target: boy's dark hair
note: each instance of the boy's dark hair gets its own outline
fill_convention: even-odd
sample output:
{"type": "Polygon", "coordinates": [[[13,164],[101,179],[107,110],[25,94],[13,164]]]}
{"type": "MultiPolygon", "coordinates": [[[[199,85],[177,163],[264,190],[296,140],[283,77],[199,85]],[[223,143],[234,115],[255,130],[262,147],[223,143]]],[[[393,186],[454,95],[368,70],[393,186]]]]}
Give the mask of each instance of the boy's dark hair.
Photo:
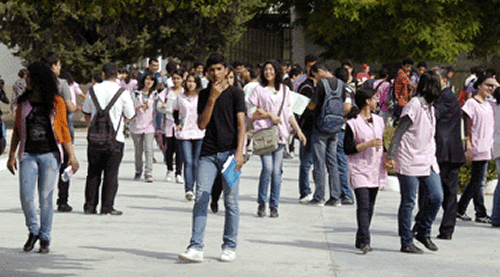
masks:
{"type": "Polygon", "coordinates": [[[225,67],[227,67],[227,63],[226,59],[222,54],[218,53],[213,53],[207,58],[206,68],[210,68],[212,65],[217,64],[221,64],[225,67]]]}
{"type": "Polygon", "coordinates": [[[96,81],[98,83],[102,83],[103,79],[102,76],[103,75],[99,73],[95,73],[93,76],[94,81],[96,81]]]}
{"type": "Polygon", "coordinates": [[[49,68],[53,66],[51,65],[57,64],[58,61],[60,61],[60,59],[59,55],[53,52],[49,52],[42,56],[41,61],[46,64],[49,68]]]}
{"type": "Polygon", "coordinates": [[[299,72],[303,72],[303,68],[298,64],[293,64],[292,69],[295,68],[297,68],[301,71],[299,72]]]}
{"type": "Polygon", "coordinates": [[[423,67],[427,68],[427,65],[425,61],[420,61],[417,65],[416,67],[418,68],[423,67]]]}
{"type": "Polygon", "coordinates": [[[157,57],[149,57],[148,65],[152,64],[154,62],[158,62],[158,61],[157,57]]]}
{"type": "Polygon", "coordinates": [[[447,72],[447,73],[451,72],[455,72],[454,68],[451,66],[447,66],[444,68],[447,72]]]}
{"type": "Polygon", "coordinates": [[[259,77],[259,69],[257,68],[253,68],[249,70],[250,76],[251,79],[253,80],[259,77]]]}
{"type": "Polygon", "coordinates": [[[178,64],[175,62],[171,60],[167,63],[166,68],[166,70],[170,76],[172,75],[173,71],[177,69],[178,64]]]}
{"type": "Polygon", "coordinates": [[[486,68],[488,69],[484,70],[484,74],[487,75],[496,76],[496,70],[493,68],[486,68]]]}
{"type": "Polygon", "coordinates": [[[301,69],[300,69],[296,67],[295,67],[291,69],[289,73],[289,76],[292,78],[296,76],[298,76],[302,74],[302,73],[301,69]]]}
{"type": "Polygon", "coordinates": [[[244,66],[244,63],[238,60],[234,61],[233,60],[232,67],[235,68],[239,66],[244,66]]]}
{"type": "Polygon", "coordinates": [[[103,70],[106,79],[114,78],[117,76],[118,68],[116,64],[114,63],[107,63],[103,66],[103,70]]]}
{"type": "Polygon", "coordinates": [[[344,59],[341,63],[341,66],[344,67],[346,65],[352,68],[353,67],[353,63],[348,59],[344,59]]]}
{"type": "Polygon", "coordinates": [[[196,68],[201,65],[202,67],[203,65],[203,64],[200,60],[196,60],[193,65],[193,68],[196,68]]]}
{"type": "Polygon", "coordinates": [[[341,66],[342,67],[338,67],[335,71],[335,76],[339,79],[343,81],[345,83],[347,83],[349,77],[349,73],[347,69],[345,67],[341,66]]]}
{"type": "Polygon", "coordinates": [[[307,56],[306,54],[305,61],[305,65],[307,65],[307,63],[312,62],[318,61],[319,60],[317,56],[313,54],[308,54],[307,56]]]}
{"type": "Polygon", "coordinates": [[[470,69],[470,70],[472,74],[474,74],[479,75],[484,74],[484,68],[481,66],[475,66],[470,69]]]}
{"type": "Polygon", "coordinates": [[[321,61],[319,61],[313,65],[310,69],[310,73],[317,73],[318,71],[318,69],[322,69],[324,71],[329,71],[329,69],[327,68],[325,63],[321,61]]]}
{"type": "Polygon", "coordinates": [[[405,58],[404,60],[403,58],[402,65],[404,66],[408,64],[413,65],[414,63],[414,61],[410,58],[405,58]]]}
{"type": "Polygon", "coordinates": [[[260,80],[260,84],[264,87],[268,86],[268,81],[264,76],[265,66],[266,68],[267,64],[271,64],[273,67],[275,71],[275,75],[274,86],[276,90],[279,90],[283,79],[283,73],[280,66],[278,62],[274,60],[267,60],[263,65],[263,67],[261,71],[260,80]]]}

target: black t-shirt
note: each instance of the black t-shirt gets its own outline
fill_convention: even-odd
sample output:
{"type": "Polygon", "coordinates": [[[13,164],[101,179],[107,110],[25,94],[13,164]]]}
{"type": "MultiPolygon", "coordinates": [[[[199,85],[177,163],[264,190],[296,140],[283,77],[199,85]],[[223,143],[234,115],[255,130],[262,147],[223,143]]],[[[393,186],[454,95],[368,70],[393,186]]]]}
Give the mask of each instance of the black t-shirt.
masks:
{"type": "MultiPolygon", "coordinates": [[[[205,156],[236,149],[238,145],[238,130],[237,113],[241,112],[246,113],[246,107],[244,99],[244,94],[242,90],[234,86],[230,86],[224,91],[223,91],[215,103],[211,119],[206,128],[206,132],[204,137],[200,156],[205,156]]],[[[210,93],[210,88],[202,90],[199,94],[198,113],[201,116],[207,104],[210,93]]]]}
{"type": "MultiPolygon", "coordinates": [[[[306,131],[312,132],[313,127],[314,115],[313,111],[308,109],[305,109],[299,120],[299,124],[302,130],[308,132],[306,131]]],[[[312,98],[314,91],[314,82],[312,79],[308,78],[303,82],[301,83],[298,89],[298,93],[299,93],[309,98],[312,98]]]]}
{"type": "Polygon", "coordinates": [[[47,111],[45,107],[41,104],[31,102],[32,110],[28,115],[26,119],[27,133],[25,148],[25,153],[32,153],[39,154],[58,151],[58,149],[52,128],[50,116],[50,111],[47,111]]]}
{"type": "MultiPolygon", "coordinates": [[[[316,121],[319,116],[321,112],[324,101],[326,95],[326,91],[322,80],[320,80],[317,84],[316,88],[311,98],[311,101],[316,103],[316,107],[313,111],[313,123],[315,127],[316,125],[316,121]]],[[[338,81],[337,77],[332,77],[327,79],[331,89],[334,91],[337,89],[338,81]]],[[[344,86],[342,90],[341,95],[343,102],[345,102],[346,98],[346,88],[344,83],[344,86]]]]}

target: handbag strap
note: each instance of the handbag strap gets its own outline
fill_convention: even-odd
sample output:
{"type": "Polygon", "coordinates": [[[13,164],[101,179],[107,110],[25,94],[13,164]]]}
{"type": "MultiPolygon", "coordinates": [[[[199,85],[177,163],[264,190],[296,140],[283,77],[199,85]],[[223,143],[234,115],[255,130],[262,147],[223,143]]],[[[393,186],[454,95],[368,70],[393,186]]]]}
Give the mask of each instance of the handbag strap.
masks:
{"type": "Polygon", "coordinates": [[[284,86],[283,100],[282,101],[279,111],[277,116],[280,117],[281,112],[284,105],[285,100],[286,96],[287,87],[282,84],[279,86],[284,86]]]}

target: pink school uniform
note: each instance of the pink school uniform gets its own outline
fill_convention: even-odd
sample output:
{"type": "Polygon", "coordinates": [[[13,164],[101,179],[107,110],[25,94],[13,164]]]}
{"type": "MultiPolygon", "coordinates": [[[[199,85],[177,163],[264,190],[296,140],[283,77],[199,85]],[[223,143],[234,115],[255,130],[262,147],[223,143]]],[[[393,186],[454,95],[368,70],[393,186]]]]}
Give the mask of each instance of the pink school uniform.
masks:
{"type": "MultiPolygon", "coordinates": [[[[275,94],[271,91],[271,88],[258,85],[254,90],[253,94],[249,98],[250,103],[258,108],[261,108],[268,112],[271,112],[277,115],[281,106],[285,88],[287,91],[285,101],[280,116],[281,121],[278,125],[278,130],[280,137],[279,144],[284,144],[285,146],[290,135],[290,121],[289,119],[292,114],[291,109],[291,96],[288,87],[282,84],[279,91],[275,94]]],[[[274,124],[270,118],[254,120],[253,127],[254,132],[271,127],[274,124]]]]}
{"type": "Polygon", "coordinates": [[[473,98],[468,99],[462,108],[463,112],[467,114],[472,121],[471,137],[473,157],[473,161],[483,161],[492,159],[492,154],[494,141],[493,137],[494,133],[494,114],[491,105],[488,101],[481,103],[473,98]]]}
{"type": "Polygon", "coordinates": [[[188,97],[183,93],[178,96],[173,104],[172,109],[179,111],[179,118],[181,122],[182,128],[181,130],[177,131],[175,135],[177,139],[182,140],[195,140],[202,139],[205,135],[205,130],[199,129],[198,124],[198,114],[197,110],[198,104],[198,93],[194,96],[188,97]]]}
{"type": "Polygon", "coordinates": [[[429,176],[431,173],[431,168],[435,173],[439,174],[439,168],[435,154],[436,150],[436,144],[434,139],[436,123],[434,108],[432,105],[428,105],[422,97],[413,97],[403,109],[401,117],[408,116],[413,123],[403,135],[401,139],[401,144],[395,156],[396,166],[394,170],[397,173],[408,176],[429,176]]]}
{"type": "MultiPolygon", "coordinates": [[[[363,187],[371,188],[380,187],[384,187],[388,185],[388,176],[384,166],[385,165],[383,149],[379,149],[372,147],[364,150],[364,151],[348,156],[349,179],[351,187],[355,189],[363,187]]],[[[373,123],[369,123],[365,118],[359,115],[357,117],[347,121],[347,122],[353,133],[353,138],[356,144],[363,143],[378,138],[383,139],[385,126],[383,118],[377,115],[372,114],[373,123]]]]}
{"type": "Polygon", "coordinates": [[[130,133],[136,134],[155,133],[154,116],[154,107],[156,100],[158,96],[156,91],[153,92],[148,96],[143,95],[142,91],[134,91],[133,96],[134,106],[138,106],[147,102],[148,108],[146,109],[141,108],[136,111],[136,115],[130,127],[130,133]]]}
{"type": "MultiPolygon", "coordinates": [[[[160,110],[165,113],[165,120],[163,124],[164,132],[164,133],[167,138],[170,137],[174,137],[176,132],[175,130],[176,126],[175,121],[173,115],[173,105],[176,100],[178,96],[172,89],[166,88],[159,94],[159,100],[160,98],[161,102],[165,103],[167,107],[165,109],[161,108],[160,110]]],[[[182,90],[182,93],[184,93],[184,90],[182,90]]]]}

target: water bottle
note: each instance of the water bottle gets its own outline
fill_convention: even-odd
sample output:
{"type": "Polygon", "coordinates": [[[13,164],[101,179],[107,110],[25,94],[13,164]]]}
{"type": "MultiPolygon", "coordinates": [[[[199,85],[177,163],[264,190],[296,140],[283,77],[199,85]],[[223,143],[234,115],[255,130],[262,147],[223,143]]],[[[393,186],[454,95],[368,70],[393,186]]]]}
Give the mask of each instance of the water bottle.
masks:
{"type": "Polygon", "coordinates": [[[73,169],[71,165],[67,167],[61,175],[61,180],[64,182],[68,182],[72,176],[73,174],[73,169]]]}

